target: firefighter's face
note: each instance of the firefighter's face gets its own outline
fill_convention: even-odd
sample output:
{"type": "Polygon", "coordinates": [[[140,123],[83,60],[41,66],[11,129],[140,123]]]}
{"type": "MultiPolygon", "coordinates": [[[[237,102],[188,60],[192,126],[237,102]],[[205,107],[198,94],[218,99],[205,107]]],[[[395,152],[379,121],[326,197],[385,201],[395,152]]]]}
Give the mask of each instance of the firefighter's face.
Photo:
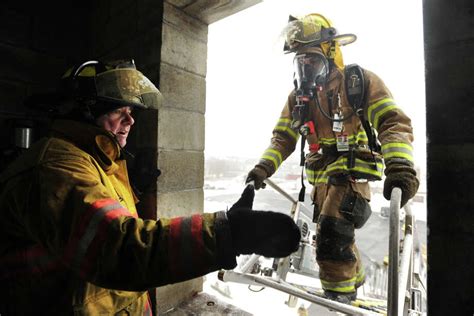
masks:
{"type": "Polygon", "coordinates": [[[128,135],[130,131],[131,127],[134,123],[134,119],[131,115],[132,111],[131,107],[125,106],[112,111],[105,114],[101,116],[97,119],[97,125],[113,133],[116,137],[121,147],[124,147],[126,144],[128,135]]]}
{"type": "Polygon", "coordinates": [[[325,85],[328,77],[328,62],[325,56],[319,52],[315,51],[310,53],[297,54],[294,59],[295,77],[295,85],[297,96],[305,101],[307,101],[314,98],[318,86],[320,87],[325,85]]]}

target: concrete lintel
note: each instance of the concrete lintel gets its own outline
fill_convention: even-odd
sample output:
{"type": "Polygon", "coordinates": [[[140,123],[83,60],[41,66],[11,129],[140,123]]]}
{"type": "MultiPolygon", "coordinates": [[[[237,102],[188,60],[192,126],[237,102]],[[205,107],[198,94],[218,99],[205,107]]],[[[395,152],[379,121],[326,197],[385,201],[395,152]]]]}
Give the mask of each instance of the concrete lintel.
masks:
{"type": "Polygon", "coordinates": [[[220,20],[236,13],[263,1],[261,0],[196,0],[190,2],[187,6],[183,7],[183,11],[192,16],[194,16],[205,23],[210,24],[220,20]]]}

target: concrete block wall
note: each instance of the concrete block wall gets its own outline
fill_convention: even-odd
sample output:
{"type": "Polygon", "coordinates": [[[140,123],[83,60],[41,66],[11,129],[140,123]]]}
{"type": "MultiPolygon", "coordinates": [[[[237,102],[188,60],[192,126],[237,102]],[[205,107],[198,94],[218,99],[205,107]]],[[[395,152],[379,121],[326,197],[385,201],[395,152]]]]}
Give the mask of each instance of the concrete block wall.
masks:
{"type": "MultiPolygon", "coordinates": [[[[203,212],[204,147],[205,111],[205,83],[207,56],[207,37],[208,25],[188,15],[178,8],[173,1],[165,1],[163,22],[160,76],[160,86],[164,99],[163,105],[158,112],[158,165],[163,172],[158,181],[158,217],[186,216],[195,213],[203,212]]],[[[202,278],[196,279],[157,289],[157,305],[159,313],[165,311],[202,290],[202,278]]]]}
{"type": "MultiPolygon", "coordinates": [[[[160,89],[164,97],[164,102],[158,114],[158,165],[163,172],[158,181],[157,213],[159,217],[185,216],[194,213],[203,212],[204,196],[203,190],[204,174],[205,105],[206,99],[207,46],[208,24],[237,12],[261,1],[260,0],[226,1],[192,0],[165,0],[164,6],[160,74],[160,89]]],[[[163,312],[202,290],[202,277],[189,281],[157,289],[157,313],[163,312]]]]}

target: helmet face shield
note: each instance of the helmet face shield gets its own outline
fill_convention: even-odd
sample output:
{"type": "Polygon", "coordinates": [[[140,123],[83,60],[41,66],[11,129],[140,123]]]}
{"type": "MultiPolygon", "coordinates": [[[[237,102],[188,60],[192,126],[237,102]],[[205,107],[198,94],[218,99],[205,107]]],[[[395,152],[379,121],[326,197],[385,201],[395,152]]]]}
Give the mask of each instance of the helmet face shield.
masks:
{"type": "Polygon", "coordinates": [[[295,56],[293,60],[295,81],[296,97],[304,101],[307,101],[315,97],[316,89],[317,87],[322,86],[326,83],[329,71],[328,61],[324,55],[320,53],[309,53],[305,54],[299,54],[295,56]]]}
{"type": "Polygon", "coordinates": [[[162,99],[162,95],[152,82],[139,71],[133,68],[117,68],[97,74],[96,79],[96,90],[98,99],[104,99],[110,101],[114,101],[126,105],[136,106],[145,109],[158,109],[161,104],[162,99]]]}
{"type": "Polygon", "coordinates": [[[298,43],[308,43],[321,40],[321,25],[316,23],[305,23],[301,20],[295,20],[290,22],[289,22],[285,29],[284,28],[284,33],[286,38],[286,42],[291,48],[298,43]]]}

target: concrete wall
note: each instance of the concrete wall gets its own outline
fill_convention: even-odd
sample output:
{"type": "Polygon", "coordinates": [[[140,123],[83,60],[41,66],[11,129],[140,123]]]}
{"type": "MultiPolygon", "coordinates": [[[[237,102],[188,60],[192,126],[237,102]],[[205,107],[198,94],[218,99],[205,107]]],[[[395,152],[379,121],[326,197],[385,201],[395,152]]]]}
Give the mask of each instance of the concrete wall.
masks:
{"type": "MultiPolygon", "coordinates": [[[[164,2],[164,11],[161,54],[160,87],[164,97],[164,103],[158,114],[158,165],[163,172],[158,181],[158,190],[157,213],[159,217],[183,216],[203,212],[204,196],[203,190],[204,174],[205,104],[206,100],[207,44],[208,24],[261,1],[248,1],[169,0],[164,2]]],[[[163,312],[192,296],[196,293],[202,291],[202,278],[196,279],[157,289],[157,302],[158,312],[163,312]]]]}
{"type": "MultiPolygon", "coordinates": [[[[158,113],[158,165],[163,172],[158,181],[158,217],[186,216],[195,213],[203,212],[204,144],[205,83],[207,56],[207,25],[195,18],[188,15],[165,0],[162,38],[160,79],[164,102],[158,113]]],[[[202,278],[196,279],[157,289],[158,312],[163,312],[202,290],[202,278]]]]}

